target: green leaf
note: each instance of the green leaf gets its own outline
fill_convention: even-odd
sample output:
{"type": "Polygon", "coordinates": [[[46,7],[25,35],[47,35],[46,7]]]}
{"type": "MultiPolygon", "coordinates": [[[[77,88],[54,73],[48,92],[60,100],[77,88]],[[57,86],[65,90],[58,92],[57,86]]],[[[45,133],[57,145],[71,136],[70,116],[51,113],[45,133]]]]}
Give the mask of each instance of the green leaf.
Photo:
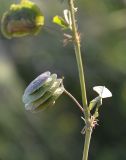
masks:
{"type": "Polygon", "coordinates": [[[61,17],[60,16],[56,16],[54,17],[53,18],[53,23],[55,23],[60,26],[64,29],[68,29],[69,28],[69,24],[61,17]]]}
{"type": "Polygon", "coordinates": [[[99,115],[99,112],[98,114],[99,108],[102,104],[102,98],[99,96],[97,97],[91,101],[90,102],[89,107],[90,111],[95,108],[95,110],[93,115],[96,119],[99,115]]]}
{"type": "Polygon", "coordinates": [[[90,102],[89,107],[90,111],[98,104],[101,99],[101,97],[97,96],[99,97],[97,97],[91,101],[90,102]]]}

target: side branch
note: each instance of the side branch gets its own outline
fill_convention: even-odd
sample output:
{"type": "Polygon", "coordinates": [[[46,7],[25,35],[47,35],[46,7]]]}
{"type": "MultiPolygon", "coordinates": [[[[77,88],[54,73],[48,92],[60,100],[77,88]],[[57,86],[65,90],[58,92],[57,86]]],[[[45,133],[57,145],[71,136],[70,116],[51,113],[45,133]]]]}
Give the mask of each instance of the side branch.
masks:
{"type": "Polygon", "coordinates": [[[80,104],[76,99],[75,97],[70,94],[72,93],[69,93],[65,88],[64,93],[70,97],[76,104],[78,106],[82,113],[84,112],[84,110],[82,106],[80,104]]]}

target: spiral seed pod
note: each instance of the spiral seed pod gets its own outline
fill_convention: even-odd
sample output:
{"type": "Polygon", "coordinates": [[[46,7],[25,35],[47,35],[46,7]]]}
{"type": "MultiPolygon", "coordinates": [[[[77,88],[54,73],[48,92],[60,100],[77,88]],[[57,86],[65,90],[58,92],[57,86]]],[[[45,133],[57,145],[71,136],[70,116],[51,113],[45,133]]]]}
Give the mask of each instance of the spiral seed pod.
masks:
{"type": "Polygon", "coordinates": [[[12,4],[7,12],[4,13],[1,20],[1,30],[4,36],[9,39],[13,37],[20,37],[28,35],[35,35],[39,32],[41,28],[44,24],[44,17],[40,10],[36,4],[28,0],[23,0],[25,1],[21,1],[21,3],[17,4],[12,4]]]}
{"type": "Polygon", "coordinates": [[[47,99],[44,103],[40,105],[36,108],[34,108],[34,105],[32,111],[33,113],[36,112],[40,111],[46,108],[50,107],[54,105],[56,101],[59,97],[64,91],[64,87],[62,86],[58,88],[57,88],[51,97],[47,99]]]}
{"type": "Polygon", "coordinates": [[[29,111],[35,112],[43,109],[53,105],[58,97],[63,93],[64,89],[63,85],[62,84],[62,79],[58,79],[56,74],[52,74],[48,71],[43,73],[30,83],[28,87],[27,87],[25,91],[22,99],[25,105],[26,110],[31,110],[29,111]]]}

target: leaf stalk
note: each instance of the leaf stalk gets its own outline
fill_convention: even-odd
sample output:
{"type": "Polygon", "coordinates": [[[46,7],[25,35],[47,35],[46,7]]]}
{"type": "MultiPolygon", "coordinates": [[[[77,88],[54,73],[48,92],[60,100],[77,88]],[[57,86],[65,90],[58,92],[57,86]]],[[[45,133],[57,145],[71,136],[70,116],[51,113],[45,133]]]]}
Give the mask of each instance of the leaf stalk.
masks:
{"type": "Polygon", "coordinates": [[[73,95],[65,89],[64,92],[64,93],[70,97],[76,104],[82,113],[84,112],[83,108],[73,95]]]}

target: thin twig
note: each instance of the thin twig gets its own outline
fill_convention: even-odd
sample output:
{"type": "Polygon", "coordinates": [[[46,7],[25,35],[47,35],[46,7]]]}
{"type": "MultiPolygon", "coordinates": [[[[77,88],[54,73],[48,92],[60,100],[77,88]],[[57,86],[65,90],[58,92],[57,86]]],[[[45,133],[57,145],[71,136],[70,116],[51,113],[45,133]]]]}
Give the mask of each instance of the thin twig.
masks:
{"type": "Polygon", "coordinates": [[[83,108],[73,95],[65,89],[64,92],[64,93],[70,97],[76,104],[83,114],[84,110],[83,108]]]}

